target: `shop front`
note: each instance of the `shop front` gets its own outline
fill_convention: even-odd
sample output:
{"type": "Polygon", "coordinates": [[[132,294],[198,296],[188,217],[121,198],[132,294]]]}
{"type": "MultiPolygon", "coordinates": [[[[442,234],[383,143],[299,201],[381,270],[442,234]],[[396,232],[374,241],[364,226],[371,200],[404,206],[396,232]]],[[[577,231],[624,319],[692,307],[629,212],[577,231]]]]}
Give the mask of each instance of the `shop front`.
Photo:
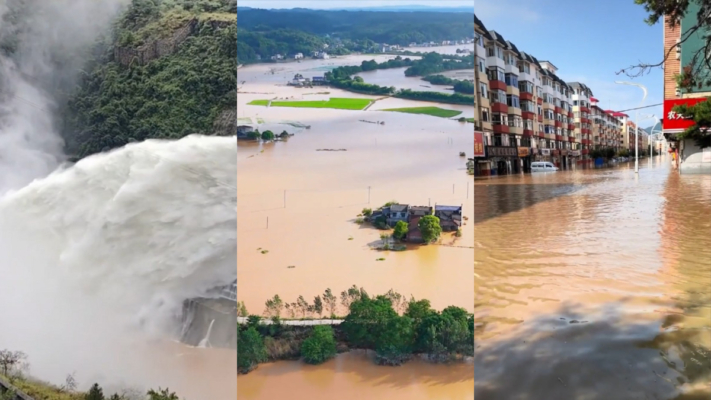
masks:
{"type": "Polygon", "coordinates": [[[491,175],[506,175],[520,173],[520,162],[518,156],[518,148],[513,146],[486,146],[486,154],[491,163],[491,175]]]}
{"type": "Polygon", "coordinates": [[[518,147],[518,157],[520,161],[521,171],[525,173],[531,172],[531,149],[527,147],[518,147]]]}
{"type": "Polygon", "coordinates": [[[699,98],[673,99],[664,101],[664,118],[662,121],[663,134],[670,144],[676,157],[673,161],[678,167],[679,173],[684,174],[711,174],[711,149],[707,148],[700,148],[694,140],[689,139],[679,140],[677,135],[694,124],[692,119],[673,110],[675,106],[684,105],[691,106],[707,99],[704,97],[699,98]]]}
{"type": "Polygon", "coordinates": [[[474,176],[491,176],[492,167],[491,163],[486,154],[485,147],[484,132],[474,131],[474,154],[473,159],[474,176]]]}

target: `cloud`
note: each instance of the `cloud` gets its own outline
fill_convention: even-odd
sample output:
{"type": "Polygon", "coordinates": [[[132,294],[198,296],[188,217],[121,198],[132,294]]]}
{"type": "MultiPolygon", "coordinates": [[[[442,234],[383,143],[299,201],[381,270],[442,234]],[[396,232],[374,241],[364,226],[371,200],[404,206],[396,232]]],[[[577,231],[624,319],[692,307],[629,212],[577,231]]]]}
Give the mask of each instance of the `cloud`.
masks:
{"type": "Polygon", "coordinates": [[[475,13],[485,24],[489,21],[494,21],[498,19],[505,18],[519,21],[530,22],[536,22],[542,19],[542,15],[520,0],[475,0],[475,13]]]}

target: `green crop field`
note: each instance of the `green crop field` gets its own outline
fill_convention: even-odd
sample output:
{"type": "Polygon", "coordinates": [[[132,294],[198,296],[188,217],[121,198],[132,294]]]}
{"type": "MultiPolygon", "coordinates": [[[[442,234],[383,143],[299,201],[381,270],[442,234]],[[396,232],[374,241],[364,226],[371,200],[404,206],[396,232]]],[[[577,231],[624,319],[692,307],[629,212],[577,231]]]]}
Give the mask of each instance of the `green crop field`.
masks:
{"type": "MultiPolygon", "coordinates": [[[[370,104],[373,100],[358,98],[330,98],[329,100],[315,101],[272,101],[270,106],[277,107],[286,107],[309,108],[326,108],[350,110],[362,110],[370,104]]],[[[256,105],[265,106],[270,102],[267,100],[255,100],[249,103],[251,105],[256,105]]]]}
{"type": "Polygon", "coordinates": [[[450,118],[458,115],[463,112],[455,110],[444,109],[437,107],[411,107],[409,108],[405,108],[385,109],[381,111],[401,112],[406,113],[428,115],[440,117],[445,118],[450,118]]]}

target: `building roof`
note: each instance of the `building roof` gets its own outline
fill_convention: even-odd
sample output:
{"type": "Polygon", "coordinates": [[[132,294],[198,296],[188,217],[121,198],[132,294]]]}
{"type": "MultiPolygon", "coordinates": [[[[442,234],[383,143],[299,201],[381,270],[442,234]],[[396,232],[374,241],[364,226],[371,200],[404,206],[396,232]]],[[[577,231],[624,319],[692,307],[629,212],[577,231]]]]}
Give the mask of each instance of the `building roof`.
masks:
{"type": "Polygon", "coordinates": [[[407,211],[409,207],[409,205],[401,204],[394,204],[390,206],[390,211],[393,212],[400,212],[407,211]]]}
{"type": "Polygon", "coordinates": [[[435,211],[461,211],[462,207],[460,206],[437,205],[435,205],[435,206],[435,211]]]}
{"type": "Polygon", "coordinates": [[[432,211],[432,207],[426,206],[411,206],[410,208],[410,212],[414,213],[417,212],[430,212],[432,211]]]}

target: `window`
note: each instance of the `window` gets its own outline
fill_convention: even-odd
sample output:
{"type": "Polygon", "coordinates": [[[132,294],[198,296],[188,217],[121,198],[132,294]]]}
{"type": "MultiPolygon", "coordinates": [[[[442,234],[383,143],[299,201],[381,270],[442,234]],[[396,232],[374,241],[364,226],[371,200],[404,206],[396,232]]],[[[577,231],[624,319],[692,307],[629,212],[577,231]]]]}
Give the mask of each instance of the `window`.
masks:
{"type": "Polygon", "coordinates": [[[497,58],[501,59],[505,58],[503,56],[503,50],[502,48],[498,46],[494,46],[497,58]]]}
{"type": "Polygon", "coordinates": [[[477,34],[475,34],[475,37],[474,42],[479,45],[482,46],[483,46],[483,39],[481,35],[477,34]]]}
{"type": "Polygon", "coordinates": [[[542,111],[542,107],[541,106],[537,106],[538,110],[538,115],[542,116],[543,115],[542,111]]]}
{"type": "Polygon", "coordinates": [[[488,95],[489,93],[487,84],[482,82],[479,82],[481,97],[489,99],[488,98],[490,97],[488,95]]]}
{"type": "Polygon", "coordinates": [[[512,74],[508,73],[510,74],[505,74],[505,81],[508,86],[510,86],[518,88],[518,78],[516,75],[512,74]]]}
{"type": "Polygon", "coordinates": [[[522,147],[531,147],[531,141],[530,137],[526,136],[521,138],[520,141],[522,147]]]}
{"type": "Polygon", "coordinates": [[[490,116],[489,109],[487,108],[481,108],[482,123],[483,122],[490,122],[490,116]]]}
{"type": "Polygon", "coordinates": [[[535,107],[533,103],[534,102],[523,100],[520,102],[521,109],[524,111],[531,112],[535,112],[535,107]]]}
{"type": "Polygon", "coordinates": [[[573,100],[573,104],[574,106],[578,106],[579,105],[578,102],[579,104],[578,100],[573,100]]]}
{"type": "Polygon", "coordinates": [[[553,127],[552,127],[549,125],[545,125],[545,130],[543,131],[547,134],[553,134],[554,132],[553,127]]]}
{"type": "Polygon", "coordinates": [[[519,97],[514,95],[507,95],[507,105],[511,107],[517,108],[521,108],[520,107],[519,97]]]}
{"type": "Polygon", "coordinates": [[[537,97],[543,97],[543,92],[541,87],[537,85],[536,90],[537,97]]]}
{"type": "Polygon", "coordinates": [[[519,89],[519,91],[533,94],[533,85],[531,82],[525,81],[519,81],[518,85],[519,89]]]}
{"type": "Polygon", "coordinates": [[[493,113],[492,116],[492,121],[494,125],[508,125],[508,116],[505,114],[493,113]]]}
{"type": "Polygon", "coordinates": [[[521,117],[517,115],[508,115],[509,126],[519,128],[523,127],[523,121],[521,117]]]}
{"type": "Polygon", "coordinates": [[[532,120],[527,119],[523,121],[524,123],[524,129],[531,130],[533,129],[533,125],[534,125],[532,120]]]}
{"type": "Polygon", "coordinates": [[[503,144],[502,138],[500,134],[495,134],[494,137],[494,146],[502,146],[503,144]]]}
{"type": "Polygon", "coordinates": [[[479,72],[481,73],[485,73],[486,69],[485,65],[485,61],[483,58],[477,57],[478,59],[478,64],[479,72]]]}
{"type": "Polygon", "coordinates": [[[539,125],[538,132],[544,132],[544,128],[543,124],[540,124],[539,122],[538,127],[539,125]]]}
{"type": "Polygon", "coordinates": [[[496,53],[494,48],[495,48],[495,46],[493,47],[488,47],[487,50],[487,56],[490,57],[494,57],[496,53]]]}

